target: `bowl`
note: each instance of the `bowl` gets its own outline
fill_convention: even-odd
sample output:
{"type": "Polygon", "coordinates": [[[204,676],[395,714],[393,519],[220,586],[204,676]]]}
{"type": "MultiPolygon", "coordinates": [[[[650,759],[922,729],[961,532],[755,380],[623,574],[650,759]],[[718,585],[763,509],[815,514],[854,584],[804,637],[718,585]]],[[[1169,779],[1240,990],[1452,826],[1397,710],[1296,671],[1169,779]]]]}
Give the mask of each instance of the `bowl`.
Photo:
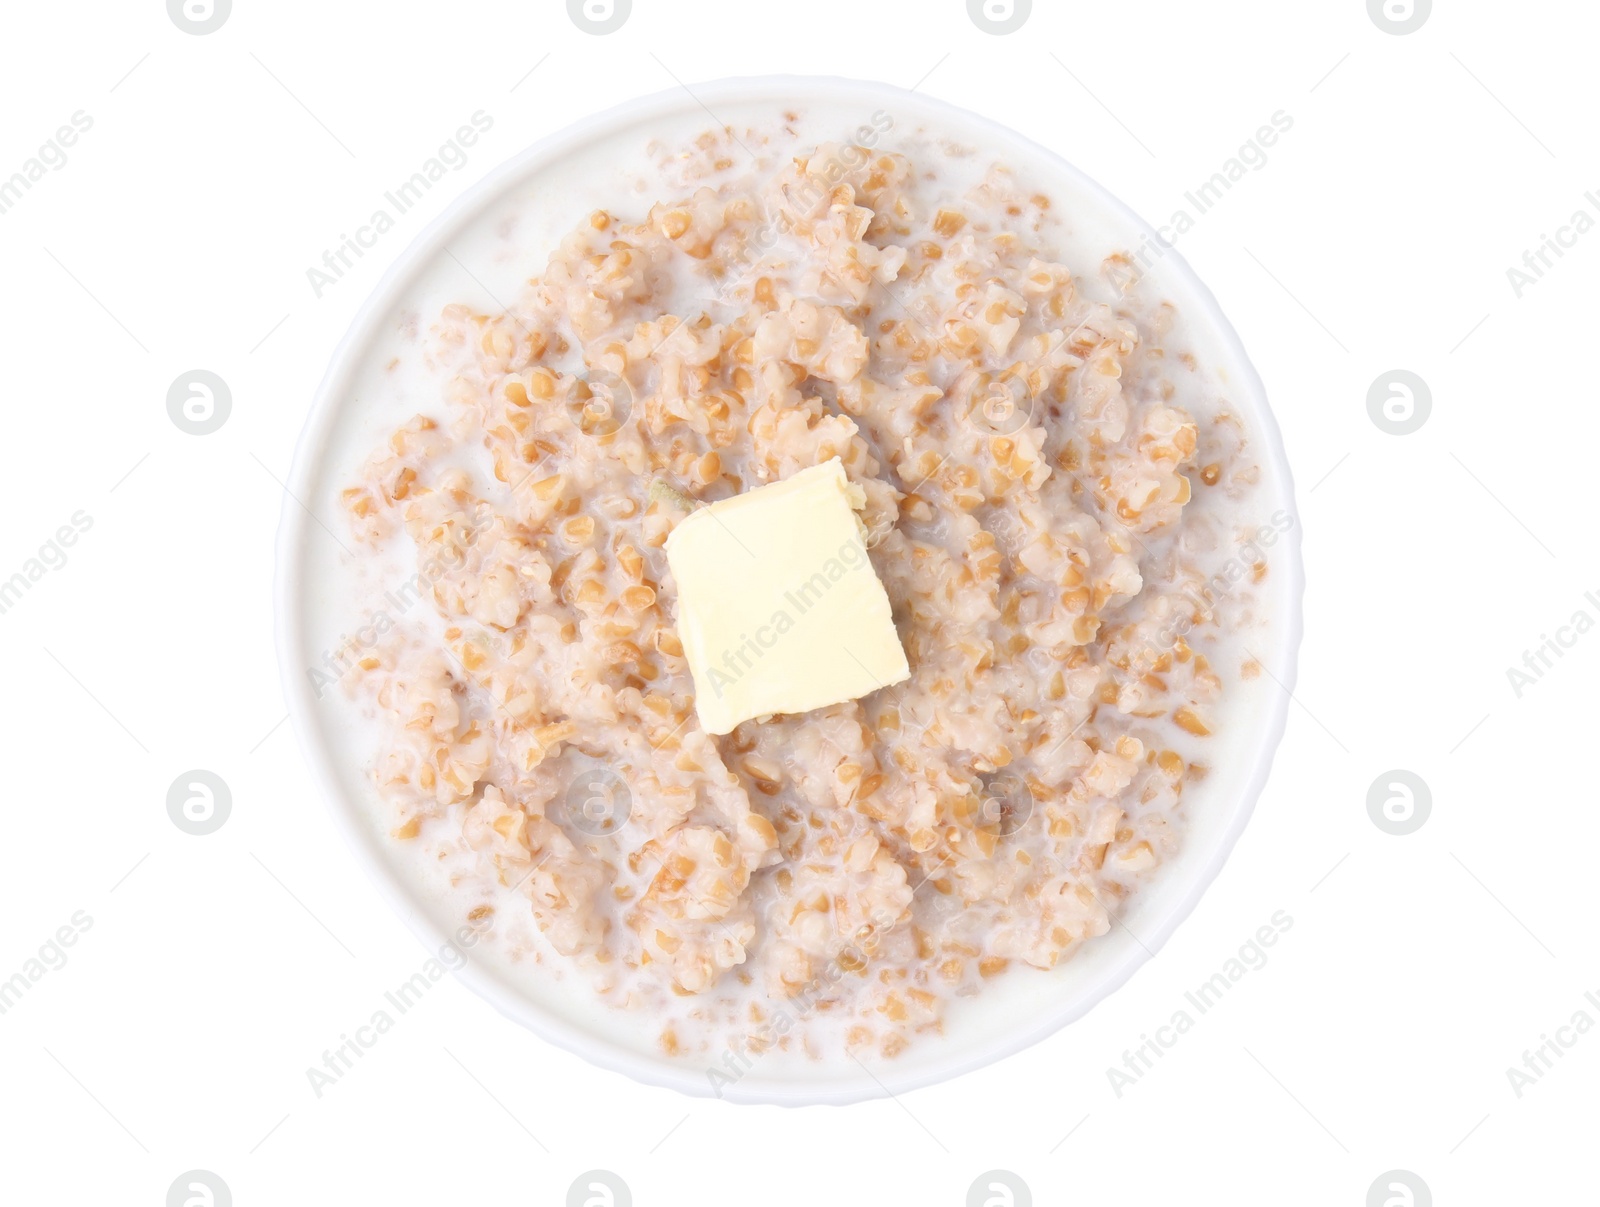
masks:
{"type": "Polygon", "coordinates": [[[901,131],[923,127],[977,148],[1047,189],[1066,223],[1074,269],[1117,249],[1158,248],[1145,280],[1173,304],[1201,371],[1249,425],[1263,474],[1254,506],[1290,516],[1262,602],[1266,625],[1252,649],[1272,673],[1232,711],[1206,780],[1187,788],[1181,848],[1129,901],[1117,925],[1050,972],[1020,970],[991,982],[983,995],[953,1007],[943,1034],[920,1040],[895,1059],[867,1064],[846,1055],[814,1061],[765,1059],[732,1082],[708,1076],[708,1061],[668,1058],[654,1047],[654,1030],[626,1012],[601,1009],[555,965],[521,966],[475,951],[456,975],[513,1021],[597,1065],[688,1094],[778,1104],[846,1103],[889,1095],[945,1080],[1019,1052],[1084,1015],[1159,951],[1219,873],[1251,815],[1285,725],[1301,629],[1300,533],[1289,466],[1259,378],[1215,299],[1180,256],[1128,207],[1054,153],[983,117],[889,85],[832,78],[762,77],[719,81],[646,96],[587,119],[526,149],[469,188],[401,254],[357,314],[314,398],[289,479],[277,547],[276,634],[285,694],[299,744],[354,859],[400,917],[431,951],[447,947],[460,921],[384,831],[364,768],[373,738],[314,674],[350,617],[339,604],[357,582],[389,571],[350,557],[342,547],[337,492],[403,414],[371,403],[384,390],[413,411],[430,401],[384,382],[384,343],[403,324],[425,322],[445,301],[477,301],[488,309],[542,263],[557,236],[594,207],[628,203],[617,196],[650,139],[685,141],[717,121],[737,124],[794,112],[799,126],[837,139],[882,113],[893,119],[884,147],[901,131]],[[516,254],[505,248],[506,218],[519,213],[516,254]]]}

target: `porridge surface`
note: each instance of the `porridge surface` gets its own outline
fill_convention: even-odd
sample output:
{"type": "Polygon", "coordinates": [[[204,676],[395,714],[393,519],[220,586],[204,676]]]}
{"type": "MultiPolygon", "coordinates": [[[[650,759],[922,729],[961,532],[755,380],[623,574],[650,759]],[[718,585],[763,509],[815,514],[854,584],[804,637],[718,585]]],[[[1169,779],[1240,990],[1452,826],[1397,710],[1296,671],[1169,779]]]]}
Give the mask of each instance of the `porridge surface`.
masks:
{"type": "Polygon", "coordinates": [[[858,141],[805,146],[782,128],[705,133],[692,147],[659,146],[645,189],[581,220],[503,312],[455,304],[422,319],[428,361],[451,385],[373,453],[343,495],[350,527],[372,558],[401,555],[423,604],[377,640],[338,651],[344,688],[383,725],[370,763],[391,836],[445,869],[461,916],[494,929],[508,957],[581,982],[635,1016],[665,1053],[870,1051],[889,1057],[941,1028],[952,1001],[1058,964],[1111,927],[1127,899],[1183,841],[1184,790],[1206,774],[1228,700],[1261,671],[1234,638],[1251,626],[1270,539],[1290,522],[1250,511],[1259,472],[1245,427],[1221,396],[1190,412],[1195,361],[1172,341],[1174,315],[1121,256],[1075,276],[1056,256],[1068,229],[1049,198],[971,149],[910,135],[879,147],[877,115],[858,141]],[[887,592],[911,677],[842,705],[748,721],[718,738],[699,729],[663,543],[690,508],[782,480],[835,457],[858,492],[871,565],[887,592]]]}

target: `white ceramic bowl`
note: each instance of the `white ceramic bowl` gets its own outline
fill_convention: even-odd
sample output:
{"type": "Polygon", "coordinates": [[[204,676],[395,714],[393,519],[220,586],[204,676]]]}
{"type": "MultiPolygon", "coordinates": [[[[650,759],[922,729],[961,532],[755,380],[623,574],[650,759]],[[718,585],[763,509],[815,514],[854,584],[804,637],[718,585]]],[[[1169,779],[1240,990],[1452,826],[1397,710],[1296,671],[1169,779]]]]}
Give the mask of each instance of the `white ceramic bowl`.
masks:
{"type": "MultiPolygon", "coordinates": [[[[635,100],[540,141],[491,173],[467,191],[401,255],[361,310],[332,360],[299,442],[278,541],[277,636],[285,691],[298,738],[335,818],[365,872],[430,951],[444,945],[457,923],[396,860],[395,843],[383,834],[363,766],[370,753],[314,694],[306,669],[317,664],[340,606],[342,561],[323,524],[339,530],[338,492],[359,466],[350,449],[375,447],[395,417],[363,414],[364,387],[384,340],[403,314],[424,313],[441,301],[424,290],[450,250],[467,245],[509,204],[546,210],[548,236],[566,229],[620,186],[619,165],[652,137],[683,138],[711,125],[706,109],[734,125],[790,109],[841,139],[875,112],[891,113],[897,130],[924,126],[981,149],[1048,190],[1093,258],[1155,238],[1146,224],[1105,190],[1049,151],[984,118],[887,85],[826,78],[766,77],[697,85],[635,100]]],[[[1231,717],[1207,779],[1187,790],[1182,849],[1131,900],[1118,925],[1050,974],[1022,969],[992,981],[983,995],[952,1010],[945,1036],[920,1040],[899,1057],[869,1070],[845,1055],[813,1065],[762,1063],[721,1093],[731,1100],[791,1104],[852,1102],[938,1082],[1018,1052],[1078,1018],[1124,983],[1169,938],[1219,872],[1250,816],[1284,727],[1300,635],[1302,575],[1298,518],[1277,545],[1266,605],[1270,623],[1255,649],[1282,685],[1261,686],[1248,710],[1231,717]]],[[[570,990],[476,955],[457,975],[511,1019],[599,1065],[691,1094],[711,1094],[706,1062],[676,1062],[656,1051],[650,1021],[594,1006],[570,990]]],[[[1176,253],[1168,251],[1146,279],[1178,307],[1185,336],[1217,388],[1248,421],[1263,472],[1258,503],[1263,517],[1280,510],[1296,517],[1289,466],[1260,381],[1214,298],[1176,253]]],[[[455,298],[491,305],[485,274],[507,289],[543,264],[542,254],[531,262],[479,264],[459,277],[455,298]]]]}

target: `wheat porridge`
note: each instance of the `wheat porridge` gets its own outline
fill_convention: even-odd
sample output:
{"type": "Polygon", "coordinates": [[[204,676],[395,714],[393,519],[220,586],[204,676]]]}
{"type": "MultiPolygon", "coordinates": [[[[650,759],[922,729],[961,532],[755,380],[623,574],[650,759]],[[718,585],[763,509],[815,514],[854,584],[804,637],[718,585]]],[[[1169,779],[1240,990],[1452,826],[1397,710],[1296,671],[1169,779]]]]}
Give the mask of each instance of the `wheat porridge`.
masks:
{"type": "MultiPolygon", "coordinates": [[[[575,226],[496,306],[457,304],[418,316],[408,337],[444,386],[350,473],[342,501],[357,556],[396,559],[418,603],[336,652],[338,691],[378,724],[369,762],[390,839],[445,869],[457,914],[493,930],[507,958],[621,1008],[664,1054],[710,1061],[725,1050],[893,1055],[939,1032],[952,1004],[1057,966],[1115,926],[1128,900],[1185,841],[1185,791],[1208,773],[1233,694],[1260,690],[1248,635],[1286,514],[1259,514],[1254,440],[1225,397],[1200,382],[1169,305],[1148,294],[1130,255],[1074,265],[1070,216],[1005,164],[920,131],[898,131],[882,112],[838,142],[803,142],[783,123],[709,131],[690,145],[652,145],[650,171],[575,226]],[[904,651],[904,677],[874,672],[810,711],[752,716],[717,734],[703,720],[668,543],[696,512],[836,461],[866,561],[887,599],[883,639],[904,651]]],[[[724,635],[735,678],[792,634],[724,635]]],[[[797,665],[824,661],[816,625],[797,665]]]]}

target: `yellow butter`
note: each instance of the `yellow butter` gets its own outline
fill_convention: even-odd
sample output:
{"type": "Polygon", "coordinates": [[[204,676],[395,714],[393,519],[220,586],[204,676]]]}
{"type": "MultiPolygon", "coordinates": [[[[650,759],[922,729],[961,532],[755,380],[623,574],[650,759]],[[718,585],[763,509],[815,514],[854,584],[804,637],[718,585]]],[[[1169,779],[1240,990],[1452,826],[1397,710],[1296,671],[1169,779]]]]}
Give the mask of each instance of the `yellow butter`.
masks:
{"type": "Polygon", "coordinates": [[[909,668],[892,620],[889,599],[871,564],[855,509],[863,500],[860,489],[851,485],[838,458],[783,480],[697,509],[675,527],[664,546],[677,590],[677,631],[694,679],[697,715],[705,733],[726,734],[742,721],[770,714],[800,713],[857,698],[909,678],[909,668]]]}

